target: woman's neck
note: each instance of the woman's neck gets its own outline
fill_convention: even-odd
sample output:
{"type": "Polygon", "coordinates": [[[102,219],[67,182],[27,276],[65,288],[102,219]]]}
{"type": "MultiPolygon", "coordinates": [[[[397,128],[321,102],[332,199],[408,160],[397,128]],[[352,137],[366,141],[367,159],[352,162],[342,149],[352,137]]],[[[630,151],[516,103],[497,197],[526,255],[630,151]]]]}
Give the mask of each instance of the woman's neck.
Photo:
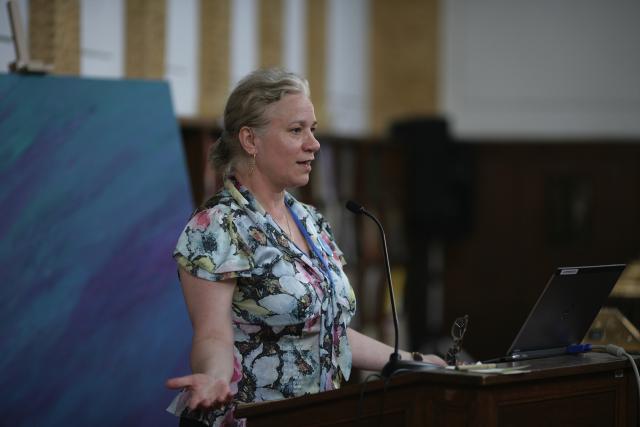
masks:
{"type": "Polygon", "coordinates": [[[254,171],[252,174],[235,173],[236,179],[249,190],[260,205],[273,219],[284,233],[286,233],[299,249],[308,255],[311,253],[308,244],[301,232],[296,226],[294,218],[291,213],[287,210],[284,199],[285,195],[285,189],[274,189],[263,176],[261,176],[254,171]]]}
{"type": "Polygon", "coordinates": [[[281,216],[284,208],[284,203],[285,189],[275,189],[265,181],[262,177],[258,176],[257,171],[251,174],[247,174],[237,171],[234,175],[240,182],[244,186],[248,189],[264,209],[273,216],[281,216]]]}

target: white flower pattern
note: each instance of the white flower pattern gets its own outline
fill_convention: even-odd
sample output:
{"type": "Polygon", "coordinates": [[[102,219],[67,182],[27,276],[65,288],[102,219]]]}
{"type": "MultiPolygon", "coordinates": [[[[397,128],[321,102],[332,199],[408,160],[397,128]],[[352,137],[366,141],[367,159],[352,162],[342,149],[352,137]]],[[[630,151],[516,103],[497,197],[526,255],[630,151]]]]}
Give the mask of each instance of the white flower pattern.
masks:
{"type": "Polygon", "coordinates": [[[285,202],[319,251],[308,256],[294,244],[252,196],[233,176],[227,176],[223,189],[196,211],[180,236],[174,254],[177,263],[195,276],[211,281],[238,278],[233,301],[233,321],[236,362],[242,371],[233,386],[238,388],[234,403],[225,408],[207,413],[189,413],[186,409],[175,414],[195,418],[211,426],[243,425],[242,420],[234,420],[232,413],[236,403],[279,399],[334,389],[351,374],[351,355],[346,332],[356,306],[354,293],[343,270],[344,258],[335,241],[329,224],[315,208],[299,202],[289,194],[285,193],[285,202]]]}

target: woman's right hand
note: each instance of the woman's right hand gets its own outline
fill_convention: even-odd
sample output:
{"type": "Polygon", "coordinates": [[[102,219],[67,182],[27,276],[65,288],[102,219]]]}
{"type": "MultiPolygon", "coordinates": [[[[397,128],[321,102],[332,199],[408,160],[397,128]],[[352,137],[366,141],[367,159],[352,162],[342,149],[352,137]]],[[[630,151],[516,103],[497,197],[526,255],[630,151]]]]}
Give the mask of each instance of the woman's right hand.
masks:
{"type": "Polygon", "coordinates": [[[215,378],[210,375],[197,373],[185,376],[168,379],[166,382],[166,386],[171,389],[186,389],[191,393],[187,404],[190,410],[194,410],[198,409],[207,411],[219,408],[232,400],[233,396],[231,392],[229,382],[223,379],[215,378]]]}

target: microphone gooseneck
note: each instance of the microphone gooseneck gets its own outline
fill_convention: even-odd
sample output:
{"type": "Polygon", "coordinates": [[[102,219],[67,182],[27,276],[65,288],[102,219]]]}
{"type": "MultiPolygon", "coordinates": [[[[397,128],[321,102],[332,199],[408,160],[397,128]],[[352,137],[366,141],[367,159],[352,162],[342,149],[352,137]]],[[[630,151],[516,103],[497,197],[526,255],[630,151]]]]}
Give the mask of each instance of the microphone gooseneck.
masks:
{"type": "Polygon", "coordinates": [[[382,375],[387,378],[396,372],[403,371],[409,371],[433,369],[439,367],[436,365],[418,361],[402,361],[399,352],[399,333],[398,318],[391,275],[391,271],[385,233],[381,222],[361,205],[351,200],[346,203],[347,209],[356,214],[362,214],[368,217],[374,221],[378,227],[380,234],[383,248],[389,294],[393,319],[395,339],[394,342],[394,351],[390,355],[389,362],[382,368],[382,375]]]}
{"type": "Polygon", "coordinates": [[[395,305],[395,300],[392,282],[391,271],[385,234],[383,227],[379,220],[373,215],[367,211],[364,207],[353,201],[349,200],[346,205],[347,209],[356,214],[363,214],[372,219],[378,227],[382,242],[387,278],[388,287],[393,319],[394,331],[395,335],[394,350],[391,356],[391,359],[396,360],[400,360],[399,351],[399,330],[396,306],[395,305]]]}

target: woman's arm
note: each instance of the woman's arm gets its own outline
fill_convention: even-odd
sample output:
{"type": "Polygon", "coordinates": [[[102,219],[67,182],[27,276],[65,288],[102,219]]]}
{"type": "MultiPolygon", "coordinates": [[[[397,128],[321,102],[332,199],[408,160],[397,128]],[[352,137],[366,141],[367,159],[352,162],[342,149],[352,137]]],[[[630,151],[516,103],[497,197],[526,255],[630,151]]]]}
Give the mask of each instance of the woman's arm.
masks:
{"type": "Polygon", "coordinates": [[[187,376],[169,379],[166,384],[168,388],[177,389],[187,388],[192,392],[188,405],[190,409],[209,409],[221,406],[232,398],[229,384],[233,374],[234,359],[233,350],[233,335],[231,319],[231,305],[236,281],[234,279],[217,282],[211,282],[195,277],[181,268],[179,273],[183,291],[193,329],[192,349],[190,358],[192,374],[187,376]]]}
{"type": "MultiPolygon", "coordinates": [[[[394,351],[393,347],[376,340],[348,327],[347,334],[352,353],[353,366],[359,369],[375,371],[380,371],[389,360],[390,354],[394,351]]],[[[432,363],[442,366],[446,366],[446,362],[435,355],[423,355],[423,360],[428,363],[432,363]]],[[[411,353],[401,350],[399,352],[403,360],[412,360],[411,353]]]]}

